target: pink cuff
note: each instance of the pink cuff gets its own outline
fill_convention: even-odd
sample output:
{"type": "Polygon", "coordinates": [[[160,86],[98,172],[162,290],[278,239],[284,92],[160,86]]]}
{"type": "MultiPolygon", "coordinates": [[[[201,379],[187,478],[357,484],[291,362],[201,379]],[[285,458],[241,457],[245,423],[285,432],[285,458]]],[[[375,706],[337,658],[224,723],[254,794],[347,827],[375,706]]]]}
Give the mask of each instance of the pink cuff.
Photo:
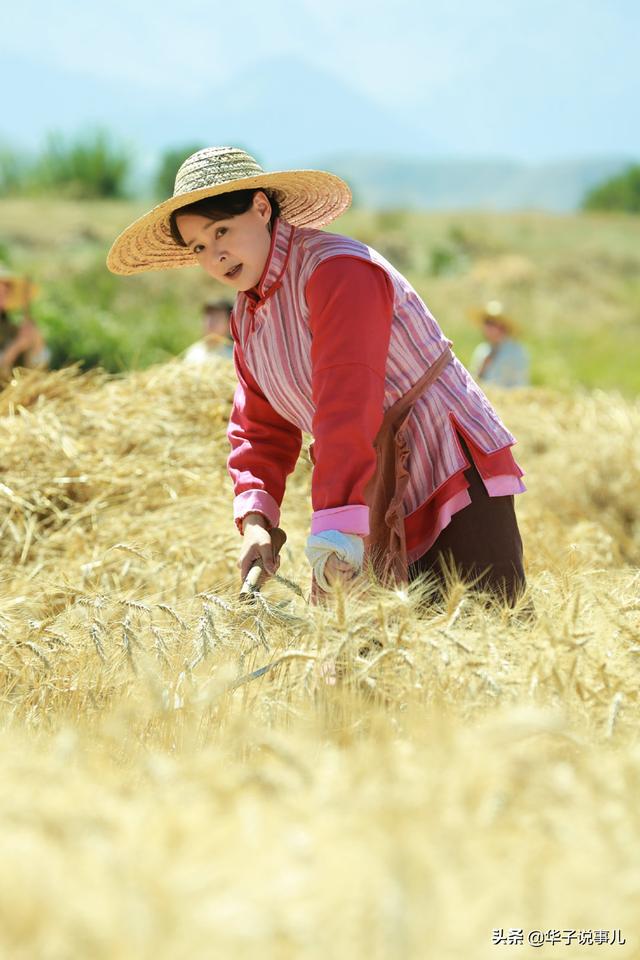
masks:
{"type": "Polygon", "coordinates": [[[312,514],[311,534],[318,534],[328,530],[335,530],[345,533],[367,536],[370,532],[369,523],[369,507],[365,505],[346,505],[346,506],[316,511],[312,514]]]}
{"type": "Polygon", "coordinates": [[[264,515],[273,527],[278,525],[280,517],[280,509],[273,497],[265,491],[259,490],[248,490],[234,498],[234,519],[238,530],[242,533],[242,522],[248,513],[259,513],[264,515]]]}
{"type": "Polygon", "coordinates": [[[511,495],[526,492],[526,487],[520,477],[513,475],[501,475],[490,478],[483,479],[484,485],[490,497],[511,495]]]}

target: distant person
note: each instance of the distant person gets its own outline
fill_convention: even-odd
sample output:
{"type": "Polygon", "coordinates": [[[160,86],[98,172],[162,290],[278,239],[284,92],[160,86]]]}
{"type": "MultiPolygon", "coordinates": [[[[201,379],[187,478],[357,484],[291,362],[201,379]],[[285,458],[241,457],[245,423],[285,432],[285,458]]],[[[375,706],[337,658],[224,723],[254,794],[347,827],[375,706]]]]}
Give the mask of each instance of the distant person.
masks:
{"type": "Polygon", "coordinates": [[[473,353],[470,365],[471,373],[482,383],[508,388],[527,386],[529,382],[529,359],[527,350],[516,338],[516,328],[511,318],[505,313],[501,301],[494,300],[489,302],[479,311],[475,311],[474,316],[481,324],[485,342],[478,345],[473,353]]]}
{"type": "Polygon", "coordinates": [[[123,274],[196,265],[236,294],[231,323],[238,383],[228,429],[231,452],[227,464],[235,487],[234,518],[244,541],[239,562],[242,580],[256,560],[269,575],[277,569],[270,529],[277,526],[287,477],[298,462],[303,431],[313,434],[312,515],[307,551],[314,573],[314,596],[356,577],[367,557],[383,582],[405,583],[426,574],[436,583],[446,584],[446,566],[456,566],[462,577],[515,603],[525,583],[522,550],[513,497],[525,489],[511,449],[515,439],[451,349],[451,343],[409,281],[375,250],[353,238],[319,229],[335,220],[349,205],[352,196],[346,183],[331,173],[305,169],[268,173],[242,149],[213,146],[186,158],[176,175],[174,195],[128,227],[113,243],[107,262],[113,272],[123,274]]]}
{"type": "Polygon", "coordinates": [[[0,266],[0,377],[7,379],[14,367],[47,368],[50,361],[50,354],[43,336],[32,317],[30,311],[30,303],[36,288],[25,278],[15,275],[0,266]],[[21,318],[18,322],[12,315],[15,310],[21,312],[21,318]]]}
{"type": "Polygon", "coordinates": [[[201,364],[214,357],[226,357],[230,359],[233,357],[233,342],[230,331],[230,316],[231,308],[228,302],[220,300],[206,302],[202,310],[203,332],[202,339],[191,345],[184,354],[185,362],[195,365],[201,364]]]}

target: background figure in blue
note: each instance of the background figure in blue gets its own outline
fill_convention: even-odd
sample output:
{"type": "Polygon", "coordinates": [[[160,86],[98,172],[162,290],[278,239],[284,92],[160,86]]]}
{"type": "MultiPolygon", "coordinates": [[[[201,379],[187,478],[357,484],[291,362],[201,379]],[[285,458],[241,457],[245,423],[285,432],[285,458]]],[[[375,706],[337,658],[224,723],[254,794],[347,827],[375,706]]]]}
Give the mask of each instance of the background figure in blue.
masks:
{"type": "Polygon", "coordinates": [[[475,318],[481,323],[484,341],[475,348],[470,365],[470,372],[479,382],[508,388],[527,386],[529,382],[529,358],[527,350],[516,338],[516,328],[511,318],[505,313],[501,301],[493,300],[487,303],[484,308],[474,313],[475,318]]]}

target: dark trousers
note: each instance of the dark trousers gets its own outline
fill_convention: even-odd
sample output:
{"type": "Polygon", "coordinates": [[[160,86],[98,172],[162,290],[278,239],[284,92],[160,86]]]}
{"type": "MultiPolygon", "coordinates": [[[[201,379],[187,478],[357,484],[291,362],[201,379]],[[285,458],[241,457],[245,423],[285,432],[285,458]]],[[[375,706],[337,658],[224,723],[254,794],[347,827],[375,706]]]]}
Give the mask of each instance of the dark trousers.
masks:
{"type": "Polygon", "coordinates": [[[464,439],[458,434],[461,445],[471,465],[465,472],[471,503],[456,513],[428,551],[409,567],[409,581],[428,574],[440,594],[446,585],[447,573],[453,567],[462,579],[475,589],[491,593],[513,606],[523,591],[526,584],[523,561],[523,549],[515,512],[513,495],[490,497],[487,493],[464,439]]]}

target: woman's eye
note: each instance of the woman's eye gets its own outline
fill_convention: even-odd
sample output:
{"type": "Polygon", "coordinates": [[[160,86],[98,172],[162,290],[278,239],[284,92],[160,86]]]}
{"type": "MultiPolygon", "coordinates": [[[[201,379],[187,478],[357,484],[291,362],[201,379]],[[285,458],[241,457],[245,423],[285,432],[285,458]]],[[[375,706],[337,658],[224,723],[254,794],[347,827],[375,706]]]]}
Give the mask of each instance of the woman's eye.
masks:
{"type": "Polygon", "coordinates": [[[216,231],[216,239],[220,239],[227,232],[227,228],[225,227],[218,227],[216,231]]]}
{"type": "Polygon", "coordinates": [[[194,254],[198,254],[204,250],[204,246],[201,244],[198,244],[194,245],[193,250],[194,254]]]}

